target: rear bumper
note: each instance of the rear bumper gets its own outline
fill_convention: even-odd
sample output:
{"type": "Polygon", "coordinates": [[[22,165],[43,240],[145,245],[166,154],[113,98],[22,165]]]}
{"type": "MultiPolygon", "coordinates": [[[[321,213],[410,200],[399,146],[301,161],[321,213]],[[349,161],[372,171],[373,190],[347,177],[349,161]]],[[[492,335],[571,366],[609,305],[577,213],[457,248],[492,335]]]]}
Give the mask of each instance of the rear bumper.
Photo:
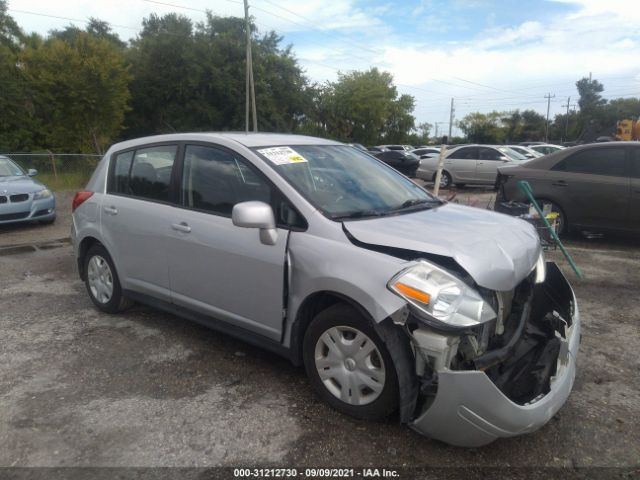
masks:
{"type": "Polygon", "coordinates": [[[574,293],[566,283],[574,305],[571,327],[567,331],[566,338],[562,339],[558,357],[556,375],[552,378],[549,392],[532,403],[521,405],[514,403],[502,393],[483,371],[453,371],[445,368],[438,371],[438,389],[433,404],[410,424],[411,428],[423,434],[456,446],[471,447],[479,447],[502,437],[510,437],[532,432],[546,424],[565,403],[573,386],[576,370],[576,361],[580,340],[580,317],[574,293]]]}
{"type": "Polygon", "coordinates": [[[39,200],[33,200],[31,193],[29,200],[17,203],[9,203],[0,205],[0,224],[11,224],[38,221],[50,221],[56,217],[55,209],[56,205],[54,196],[39,200]]]}

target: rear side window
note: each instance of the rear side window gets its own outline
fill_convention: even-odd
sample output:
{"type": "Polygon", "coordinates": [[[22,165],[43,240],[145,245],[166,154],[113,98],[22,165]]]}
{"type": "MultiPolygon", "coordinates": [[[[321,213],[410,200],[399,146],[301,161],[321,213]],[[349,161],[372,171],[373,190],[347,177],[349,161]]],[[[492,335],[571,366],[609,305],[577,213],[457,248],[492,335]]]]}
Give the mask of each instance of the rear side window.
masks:
{"type": "Polygon", "coordinates": [[[625,148],[595,148],[578,152],[563,160],[556,164],[552,170],[576,173],[626,177],[625,168],[625,148]]]}
{"type": "Polygon", "coordinates": [[[474,160],[477,159],[478,153],[478,148],[462,148],[450,154],[449,158],[456,159],[470,159],[474,160]]]}
{"type": "Polygon", "coordinates": [[[129,194],[129,181],[131,168],[134,152],[132,151],[115,156],[115,164],[112,184],[109,190],[110,193],[118,193],[129,194]]]}
{"type": "Polygon", "coordinates": [[[145,199],[169,202],[169,194],[171,175],[178,147],[174,145],[164,145],[145,148],[116,155],[112,179],[108,189],[109,193],[116,193],[145,199]]]}

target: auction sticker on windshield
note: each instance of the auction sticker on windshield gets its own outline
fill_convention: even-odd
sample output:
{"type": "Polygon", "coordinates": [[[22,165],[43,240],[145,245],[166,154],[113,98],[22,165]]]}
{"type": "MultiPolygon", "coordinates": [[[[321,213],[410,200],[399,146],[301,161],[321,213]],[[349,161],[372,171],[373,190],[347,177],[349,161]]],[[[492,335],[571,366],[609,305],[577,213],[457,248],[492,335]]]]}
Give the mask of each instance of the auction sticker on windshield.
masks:
{"type": "Polygon", "coordinates": [[[257,150],[261,154],[276,165],[290,164],[295,163],[304,163],[309,162],[304,157],[290,147],[284,146],[282,147],[275,147],[257,150]]]}

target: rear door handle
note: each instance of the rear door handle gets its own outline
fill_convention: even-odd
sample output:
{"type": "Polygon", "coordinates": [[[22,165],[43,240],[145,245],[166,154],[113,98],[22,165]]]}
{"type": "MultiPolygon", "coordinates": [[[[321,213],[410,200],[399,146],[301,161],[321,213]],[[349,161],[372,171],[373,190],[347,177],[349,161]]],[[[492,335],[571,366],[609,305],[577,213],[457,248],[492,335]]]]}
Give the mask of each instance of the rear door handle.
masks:
{"type": "Polygon", "coordinates": [[[112,215],[117,215],[118,211],[116,207],[112,206],[106,206],[103,208],[106,213],[112,215]]]}
{"type": "Polygon", "coordinates": [[[552,183],[553,186],[557,186],[564,187],[568,186],[568,183],[566,181],[562,180],[555,182],[552,183]]]}
{"type": "Polygon", "coordinates": [[[191,228],[186,222],[182,222],[178,224],[172,224],[172,227],[174,230],[186,233],[190,233],[191,232],[191,228]]]}

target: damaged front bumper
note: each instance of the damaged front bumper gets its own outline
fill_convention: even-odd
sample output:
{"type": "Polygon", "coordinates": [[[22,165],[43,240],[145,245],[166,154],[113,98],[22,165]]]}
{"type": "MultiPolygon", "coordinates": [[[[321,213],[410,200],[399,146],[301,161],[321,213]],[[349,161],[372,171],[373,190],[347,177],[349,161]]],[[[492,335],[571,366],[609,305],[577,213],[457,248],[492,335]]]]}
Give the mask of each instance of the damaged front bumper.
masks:
{"type": "Polygon", "coordinates": [[[575,364],[580,341],[580,318],[574,292],[555,263],[547,263],[547,279],[543,285],[559,301],[569,305],[570,326],[566,327],[564,339],[558,334],[560,342],[555,373],[550,379],[549,390],[546,394],[538,396],[524,404],[518,404],[508,398],[496,385],[483,370],[452,370],[442,364],[436,369],[437,379],[437,389],[435,397],[426,409],[408,425],[420,433],[456,446],[477,447],[487,444],[501,437],[510,437],[535,431],[547,423],[566,401],[572,389],[576,369],[575,364]]]}

